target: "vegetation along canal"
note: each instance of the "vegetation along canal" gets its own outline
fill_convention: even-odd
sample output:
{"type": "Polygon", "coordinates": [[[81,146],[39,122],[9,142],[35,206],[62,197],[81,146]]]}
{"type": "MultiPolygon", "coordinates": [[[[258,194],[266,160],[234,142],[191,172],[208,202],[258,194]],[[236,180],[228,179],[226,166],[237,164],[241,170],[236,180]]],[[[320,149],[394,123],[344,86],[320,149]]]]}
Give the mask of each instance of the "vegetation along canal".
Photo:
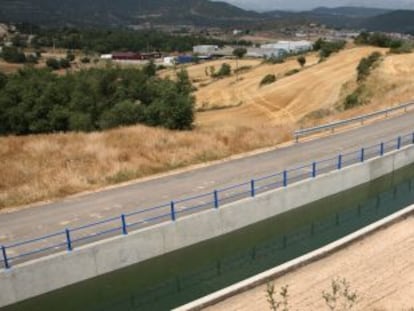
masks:
{"type": "Polygon", "coordinates": [[[167,310],[185,303],[264,271],[326,244],[396,211],[414,203],[414,164],[371,182],[302,207],[230,234],[190,247],[99,277],[49,293],[2,309],[2,311],[39,310],[104,310],[167,310]]]}

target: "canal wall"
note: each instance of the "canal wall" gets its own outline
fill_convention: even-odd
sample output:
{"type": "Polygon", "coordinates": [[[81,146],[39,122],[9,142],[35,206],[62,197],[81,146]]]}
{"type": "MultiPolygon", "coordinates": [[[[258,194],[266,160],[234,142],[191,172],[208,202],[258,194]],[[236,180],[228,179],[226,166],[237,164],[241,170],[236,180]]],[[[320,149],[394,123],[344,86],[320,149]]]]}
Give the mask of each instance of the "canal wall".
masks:
{"type": "Polygon", "coordinates": [[[366,183],[397,170],[414,162],[414,146],[409,146],[400,150],[389,153],[383,156],[336,171],[320,175],[315,178],[293,184],[288,187],[260,194],[253,198],[249,198],[213,209],[184,217],[175,222],[164,223],[131,233],[126,236],[119,236],[80,247],[73,251],[56,254],[14,266],[10,269],[0,271],[0,307],[15,303],[33,297],[143,261],[213,238],[220,236],[264,220],[290,210],[366,183]]]}

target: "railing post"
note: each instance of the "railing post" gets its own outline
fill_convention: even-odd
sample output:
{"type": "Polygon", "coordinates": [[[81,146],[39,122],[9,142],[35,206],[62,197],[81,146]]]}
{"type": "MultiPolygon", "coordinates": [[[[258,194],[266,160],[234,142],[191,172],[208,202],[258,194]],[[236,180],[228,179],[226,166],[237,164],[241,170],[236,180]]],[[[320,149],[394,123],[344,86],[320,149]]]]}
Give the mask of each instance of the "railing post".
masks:
{"type": "Polygon", "coordinates": [[[380,155],[383,156],[384,154],[384,148],[385,150],[384,145],[384,144],[383,141],[380,145],[380,155]]]}
{"type": "Polygon", "coordinates": [[[342,157],[341,153],[338,157],[337,169],[340,170],[342,167],[342,157]]]}
{"type": "Polygon", "coordinates": [[[397,140],[397,148],[398,150],[402,148],[401,147],[402,139],[400,135],[397,140]]]}
{"type": "Polygon", "coordinates": [[[360,158],[361,162],[364,162],[365,158],[365,149],[363,148],[362,147],[361,152],[360,158]]]}
{"type": "Polygon", "coordinates": [[[219,204],[218,191],[216,190],[215,189],[213,193],[214,197],[214,206],[217,210],[219,208],[219,204]]]}
{"type": "Polygon", "coordinates": [[[127,235],[128,234],[127,230],[126,217],[123,213],[121,216],[122,227],[122,231],[123,235],[127,235]]]}
{"type": "Polygon", "coordinates": [[[286,187],[287,187],[288,183],[288,180],[287,173],[289,173],[285,170],[283,173],[283,186],[286,187]]]}
{"type": "Polygon", "coordinates": [[[73,250],[71,238],[69,229],[65,229],[67,244],[67,249],[68,251],[72,251],[73,250]]]}
{"type": "Polygon", "coordinates": [[[173,201],[171,201],[170,205],[171,213],[171,217],[172,221],[175,221],[176,219],[175,206],[175,202],[173,201]]]}
{"type": "Polygon", "coordinates": [[[255,197],[255,180],[252,179],[250,183],[251,187],[251,197],[255,197]]]}
{"type": "Polygon", "coordinates": [[[316,162],[313,162],[312,165],[312,177],[315,178],[316,176],[316,164],[317,166],[316,162]]]}
{"type": "Polygon", "coordinates": [[[3,258],[4,264],[5,269],[9,269],[10,267],[7,255],[6,248],[5,246],[1,246],[3,258]]]}
{"type": "Polygon", "coordinates": [[[414,132],[412,135],[412,142],[414,145],[414,132]]]}

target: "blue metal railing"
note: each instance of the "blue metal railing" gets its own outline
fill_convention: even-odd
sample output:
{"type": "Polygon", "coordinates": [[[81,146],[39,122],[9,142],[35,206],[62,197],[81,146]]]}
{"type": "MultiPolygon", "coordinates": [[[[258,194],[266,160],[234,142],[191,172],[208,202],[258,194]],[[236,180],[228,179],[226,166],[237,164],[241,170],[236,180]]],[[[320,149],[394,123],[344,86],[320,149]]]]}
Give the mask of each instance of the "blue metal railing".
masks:
{"type": "Polygon", "coordinates": [[[246,182],[187,198],[172,201],[163,205],[122,214],[118,216],[74,228],[67,228],[61,231],[32,239],[0,246],[0,264],[8,270],[12,265],[65,250],[70,252],[82,245],[116,235],[126,235],[132,231],[155,224],[170,221],[176,221],[181,217],[192,213],[209,209],[218,209],[225,204],[249,197],[253,198],[263,192],[286,187],[291,184],[302,180],[311,179],[328,172],[339,170],[351,165],[364,162],[368,160],[402,148],[414,144],[414,132],[376,145],[369,146],[350,152],[342,153],[335,157],[312,162],[306,165],[289,169],[271,175],[258,177],[246,182]]]}

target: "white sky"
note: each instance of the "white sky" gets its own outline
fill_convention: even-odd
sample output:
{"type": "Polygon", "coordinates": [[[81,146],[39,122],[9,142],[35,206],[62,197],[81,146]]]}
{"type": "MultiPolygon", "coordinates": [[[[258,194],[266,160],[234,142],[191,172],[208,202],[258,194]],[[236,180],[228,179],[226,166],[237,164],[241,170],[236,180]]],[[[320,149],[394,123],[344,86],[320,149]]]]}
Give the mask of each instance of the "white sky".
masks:
{"type": "Polygon", "coordinates": [[[292,0],[221,0],[247,9],[251,9],[259,11],[278,9],[284,10],[288,9],[299,10],[305,10],[321,6],[333,7],[342,6],[358,6],[373,7],[397,9],[410,9],[414,10],[414,0],[292,0]]]}

